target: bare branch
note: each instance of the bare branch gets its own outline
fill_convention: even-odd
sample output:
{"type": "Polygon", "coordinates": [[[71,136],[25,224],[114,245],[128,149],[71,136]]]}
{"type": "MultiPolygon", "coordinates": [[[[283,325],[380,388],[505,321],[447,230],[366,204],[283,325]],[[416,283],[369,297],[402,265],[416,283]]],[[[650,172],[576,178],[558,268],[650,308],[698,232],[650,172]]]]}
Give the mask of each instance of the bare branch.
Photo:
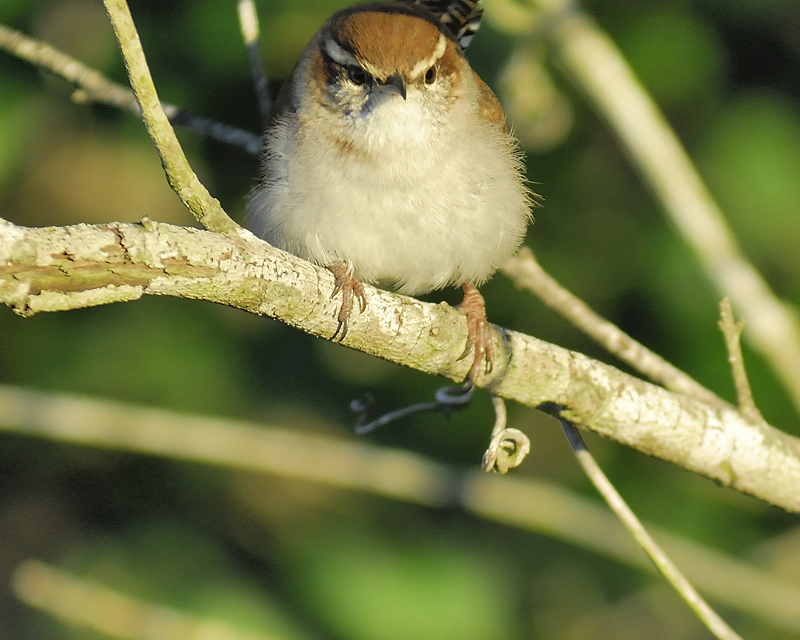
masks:
{"type": "Polygon", "coordinates": [[[63,79],[81,90],[80,98],[90,101],[101,102],[117,108],[139,114],[139,109],[132,91],[126,87],[110,80],[97,71],[60,51],[47,43],[32,38],[5,25],[0,24],[0,47],[19,58],[51,73],[63,79]]]}
{"type": "Polygon", "coordinates": [[[643,88],[619,50],[607,34],[571,0],[528,0],[522,5],[504,0],[492,0],[497,9],[488,13],[489,18],[495,18],[499,27],[513,33],[532,32],[539,36],[546,32],[557,60],[596,105],[618,135],[640,173],[652,188],[685,240],[693,250],[709,278],[723,296],[729,297],[749,324],[748,338],[769,362],[800,409],[800,323],[792,308],[776,296],[760,273],[746,258],[720,210],[662,112],[643,88]]]}
{"type": "Polygon", "coordinates": [[[526,246],[517,255],[506,262],[502,270],[520,287],[530,291],[615,356],[655,382],[674,392],[683,394],[714,406],[730,408],[729,404],[701,385],[685,373],[671,364],[625,333],[615,325],[603,318],[544,271],[532,252],[526,246]]]}
{"type": "Polygon", "coordinates": [[[259,25],[254,0],[238,0],[237,6],[240,25],[244,43],[247,51],[254,88],[261,118],[262,127],[266,128],[271,110],[271,106],[268,88],[268,79],[262,63],[261,54],[259,46],[259,25]]]}
{"type": "Polygon", "coordinates": [[[725,340],[737,395],[739,412],[747,419],[755,423],[763,422],[763,418],[754,401],[748,377],[745,368],[743,355],[741,349],[740,338],[745,325],[745,320],[735,322],[730,302],[726,297],[720,304],[721,319],[719,325],[725,340]]]}
{"type": "MultiPolygon", "coordinates": [[[[326,339],[335,333],[337,302],[329,298],[334,280],[329,272],[272,247],[245,232],[236,239],[205,231],[148,222],[146,226],[133,224],[83,225],[60,228],[27,228],[0,221],[0,300],[22,314],[70,309],[133,299],[146,295],[165,295],[211,301],[269,316],[326,339]]],[[[753,424],[734,410],[715,407],[652,385],[587,357],[519,333],[495,327],[492,333],[495,361],[494,371],[476,381],[494,394],[551,413],[651,455],[668,460],[789,510],[800,511],[800,441],[763,423],[753,424]]],[[[458,359],[468,338],[464,316],[445,304],[433,305],[366,286],[369,305],[364,313],[354,317],[344,345],[429,373],[463,381],[470,364],[458,359]]]]}
{"type": "Polygon", "coordinates": [[[577,428],[566,420],[561,420],[562,426],[579,463],[590,480],[626,529],[653,562],[658,569],[709,630],[720,640],[743,640],[707,603],[669,557],[653,539],[604,473],[588,450],[577,428]]]}
{"type": "MultiPolygon", "coordinates": [[[[134,95],[129,88],[114,82],[95,70],[46,43],[40,41],[0,24],[0,48],[72,84],[76,89],[72,97],[77,102],[101,103],[142,116],[134,95]]],[[[246,131],[199,116],[165,102],[162,106],[171,123],[212,139],[240,148],[253,156],[260,152],[261,137],[246,131]]]]}
{"type": "Polygon", "coordinates": [[[217,200],[212,197],[193,172],[178,141],[159,100],[130,11],[125,0],[103,0],[115,32],[136,99],[139,105],[144,123],[160,157],[169,183],[186,207],[205,228],[226,235],[237,235],[243,231],[224,211],[217,200]]]}

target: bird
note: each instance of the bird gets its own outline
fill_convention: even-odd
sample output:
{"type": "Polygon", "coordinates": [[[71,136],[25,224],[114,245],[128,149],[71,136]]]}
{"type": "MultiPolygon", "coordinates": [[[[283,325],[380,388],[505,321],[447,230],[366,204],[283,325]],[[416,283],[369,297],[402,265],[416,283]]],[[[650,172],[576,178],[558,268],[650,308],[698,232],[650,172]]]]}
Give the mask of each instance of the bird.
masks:
{"type": "Polygon", "coordinates": [[[468,336],[461,360],[474,353],[468,381],[491,371],[493,359],[491,336],[480,286],[518,249],[530,224],[533,195],[528,187],[520,146],[508,131],[498,98],[467,62],[464,53],[483,16],[477,0],[396,0],[356,4],[332,14],[309,41],[279,93],[264,133],[258,182],[247,198],[245,220],[250,231],[274,246],[329,269],[335,278],[331,297],[342,294],[333,340],[343,341],[356,303],[361,313],[367,305],[363,282],[411,296],[450,286],[462,287],[464,296],[459,308],[467,317],[468,336]]]}

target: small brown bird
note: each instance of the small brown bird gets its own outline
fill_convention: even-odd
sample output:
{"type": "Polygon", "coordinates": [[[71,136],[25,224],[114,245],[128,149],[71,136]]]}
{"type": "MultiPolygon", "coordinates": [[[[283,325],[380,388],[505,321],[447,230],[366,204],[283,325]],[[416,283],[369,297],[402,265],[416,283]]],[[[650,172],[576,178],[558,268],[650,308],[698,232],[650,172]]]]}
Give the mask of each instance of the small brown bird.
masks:
{"type": "Polygon", "coordinates": [[[410,0],[359,4],[336,13],[327,20],[305,48],[279,96],[264,136],[261,182],[248,197],[247,224],[253,232],[275,246],[330,269],[336,278],[335,293],[342,292],[338,334],[340,341],[345,336],[355,297],[362,310],[367,306],[362,281],[413,295],[453,285],[463,287],[464,299],[460,307],[468,319],[469,336],[463,357],[475,351],[470,380],[492,365],[491,343],[483,298],[476,287],[486,281],[520,245],[530,221],[531,198],[516,141],[506,130],[503,113],[496,96],[470,67],[462,52],[479,24],[482,11],[473,0],[410,0]]]}

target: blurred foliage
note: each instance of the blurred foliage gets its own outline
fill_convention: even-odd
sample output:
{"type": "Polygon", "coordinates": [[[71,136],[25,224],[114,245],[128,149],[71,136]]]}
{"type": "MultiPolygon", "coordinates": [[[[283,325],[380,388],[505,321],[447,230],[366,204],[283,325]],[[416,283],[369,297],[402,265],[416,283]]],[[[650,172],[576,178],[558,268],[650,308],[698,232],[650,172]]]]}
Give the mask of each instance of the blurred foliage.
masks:
{"type": "MultiPolygon", "coordinates": [[[[93,637],[62,626],[16,602],[8,587],[11,570],[25,557],[41,557],[133,594],[284,638],[460,638],[705,638],[707,634],[662,583],[561,542],[491,524],[457,513],[426,510],[276,479],[259,479],[183,464],[2,436],[0,462],[0,639],[93,637]]],[[[0,309],[0,381],[314,429],[349,433],[349,400],[371,389],[385,409],[425,400],[441,382],[324,342],[265,319],[188,300],[148,299],[134,303],[24,319],[0,309]]],[[[697,161],[748,254],[780,294],[795,304],[800,300],[800,6],[795,0],[724,2],[720,0],[591,0],[585,6],[614,37],[697,161]]],[[[544,50],[540,70],[560,96],[548,104],[570,111],[558,135],[528,158],[529,176],[544,201],[527,240],[547,269],[600,312],[727,399],[733,399],[726,355],[717,328],[717,295],[632,169],[612,134],[551,64],[544,50]]],[[[0,216],[27,226],[149,218],[193,225],[171,193],[141,125],[130,115],[70,103],[68,87],[0,53],[0,216]]],[[[589,445],[638,514],[711,546],[773,566],[800,566],[798,545],[780,544],[797,526],[797,519],[669,465],[590,436],[589,445]]],[[[257,116],[232,2],[135,0],[130,3],[163,98],[222,121],[257,130],[257,116]]],[[[56,45],[122,82],[124,71],[100,3],[89,0],[3,0],[0,20],[56,45]]],[[[477,466],[491,427],[491,406],[483,395],[472,409],[447,421],[437,416],[415,418],[372,437],[460,466],[477,466]]],[[[276,81],[286,77],[302,47],[326,16],[348,3],[337,0],[276,0],[260,3],[266,65],[276,81]]],[[[608,356],[544,307],[498,276],[484,288],[491,320],[603,359],[608,356]]],[[[243,197],[258,176],[256,160],[184,132],[191,163],[233,216],[241,219],[243,197]]],[[[528,432],[534,451],[519,473],[550,477],[582,493],[589,490],[554,422],[520,407],[511,407],[511,425],[528,432]]],[[[797,416],[764,362],[746,350],[756,401],[770,422],[799,436],[797,416]]],[[[475,68],[495,87],[517,43],[485,24],[469,51],[475,68]]],[[[760,621],[729,614],[742,635],[767,639],[788,637],[760,621]]],[[[429,297],[458,301],[451,292],[429,297]]]]}

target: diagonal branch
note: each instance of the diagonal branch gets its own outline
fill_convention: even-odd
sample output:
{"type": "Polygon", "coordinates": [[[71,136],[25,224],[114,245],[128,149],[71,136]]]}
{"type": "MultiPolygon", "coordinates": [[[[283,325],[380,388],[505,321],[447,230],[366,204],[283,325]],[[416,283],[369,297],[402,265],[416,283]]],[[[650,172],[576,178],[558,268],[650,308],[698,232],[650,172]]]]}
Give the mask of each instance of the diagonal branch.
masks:
{"type": "MultiPolygon", "coordinates": [[[[0,23],[0,48],[37,67],[64,80],[76,88],[72,96],[74,101],[84,103],[102,103],[141,116],[138,104],[131,89],[109,79],[98,71],[89,67],[47,43],[37,40],[0,23]]],[[[212,139],[240,148],[252,155],[258,155],[261,144],[261,137],[244,130],[203,117],[164,102],[162,106],[171,123],[212,139]]]]}
{"type": "Polygon", "coordinates": [[[726,407],[730,405],[682,371],[625,333],[621,329],[598,314],[544,271],[529,248],[523,247],[518,254],[507,261],[502,270],[520,287],[529,290],[547,305],[555,310],[608,351],[647,377],[676,393],[681,393],[714,406],[726,407]]]}
{"type": "Polygon", "coordinates": [[[651,187],[683,238],[695,253],[706,274],[723,297],[729,297],[741,316],[747,320],[749,329],[747,337],[769,362],[793,398],[796,407],[800,408],[800,322],[794,309],[776,296],[764,278],[746,257],[724,216],[662,112],[643,88],[625,59],[609,36],[571,0],[527,0],[525,10],[515,4],[516,12],[508,11],[507,0],[494,0],[498,6],[497,18],[507,17],[502,27],[518,32],[522,28],[531,28],[536,10],[542,13],[539,24],[547,27],[550,44],[557,60],[593,102],[615,131],[643,178],[651,187]]]}
{"type": "Polygon", "coordinates": [[[125,0],[103,0],[112,24],[144,123],[160,157],[169,183],[186,207],[205,228],[226,235],[238,235],[244,231],[227,214],[199,180],[192,170],[159,100],[130,11],[125,0]]]}
{"type": "Polygon", "coordinates": [[[651,536],[602,470],[587,448],[577,428],[569,422],[562,420],[562,427],[579,463],[592,483],[624,526],[668,581],[710,631],[720,640],[743,640],[740,636],[712,609],[672,560],[651,536]]]}
{"type": "Polygon", "coordinates": [[[740,341],[741,335],[745,325],[745,321],[735,322],[730,302],[726,297],[720,304],[720,312],[721,318],[719,324],[725,340],[737,395],[738,409],[743,416],[752,422],[757,423],[764,420],[755,403],[745,367],[740,341]]]}
{"type": "MultiPolygon", "coordinates": [[[[210,301],[272,317],[316,336],[328,338],[336,331],[337,302],[329,298],[334,283],[330,273],[270,246],[249,234],[231,238],[210,232],[155,223],[137,224],[80,225],[60,228],[25,228],[0,220],[0,301],[26,316],[41,311],[57,311],[136,299],[144,295],[164,295],[210,301]]],[[[800,511],[800,441],[764,423],[751,423],[734,410],[714,406],[670,392],[587,357],[519,333],[497,328],[493,335],[496,358],[493,374],[480,378],[478,384],[507,399],[541,409],[648,454],[670,461],[722,483],[792,511],[800,511]]],[[[369,307],[354,318],[345,345],[427,373],[462,380],[470,365],[458,360],[468,334],[461,313],[444,304],[435,305],[368,287],[369,307]]]]}

